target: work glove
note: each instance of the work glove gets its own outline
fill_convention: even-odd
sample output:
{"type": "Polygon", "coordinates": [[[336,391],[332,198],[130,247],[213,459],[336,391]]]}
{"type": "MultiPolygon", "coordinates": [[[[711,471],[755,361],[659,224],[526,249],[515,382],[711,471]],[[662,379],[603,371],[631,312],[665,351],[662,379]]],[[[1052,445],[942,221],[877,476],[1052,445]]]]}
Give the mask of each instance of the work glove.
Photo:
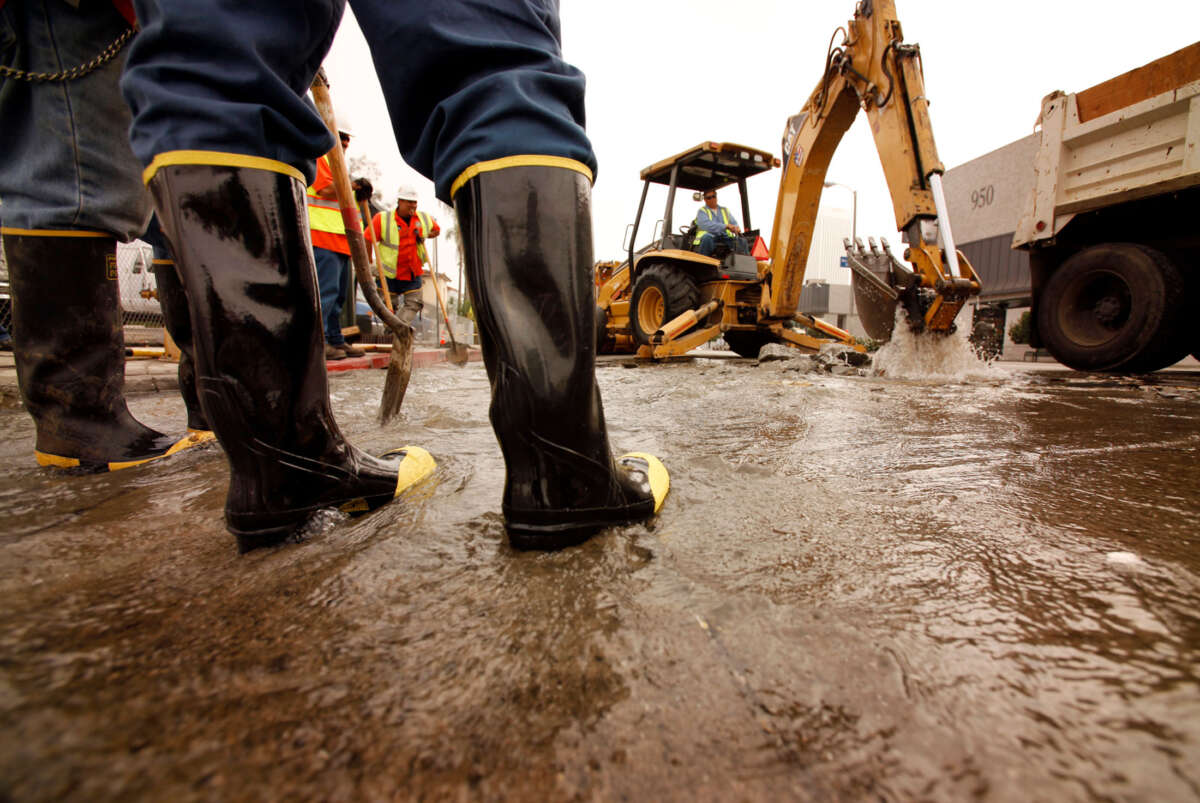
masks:
{"type": "Polygon", "coordinates": [[[373,194],[373,187],[370,181],[362,176],[353,180],[352,185],[356,201],[365,201],[370,199],[373,194]]]}

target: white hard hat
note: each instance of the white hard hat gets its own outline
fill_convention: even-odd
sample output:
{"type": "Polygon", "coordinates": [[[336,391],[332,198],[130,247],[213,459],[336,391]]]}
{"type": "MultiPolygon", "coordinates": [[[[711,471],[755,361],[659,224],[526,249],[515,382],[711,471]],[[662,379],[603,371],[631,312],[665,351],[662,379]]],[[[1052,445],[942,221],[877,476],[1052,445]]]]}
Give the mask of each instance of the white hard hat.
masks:
{"type": "Polygon", "coordinates": [[[402,185],[397,192],[397,200],[416,202],[419,200],[416,190],[409,185],[402,185]]]}

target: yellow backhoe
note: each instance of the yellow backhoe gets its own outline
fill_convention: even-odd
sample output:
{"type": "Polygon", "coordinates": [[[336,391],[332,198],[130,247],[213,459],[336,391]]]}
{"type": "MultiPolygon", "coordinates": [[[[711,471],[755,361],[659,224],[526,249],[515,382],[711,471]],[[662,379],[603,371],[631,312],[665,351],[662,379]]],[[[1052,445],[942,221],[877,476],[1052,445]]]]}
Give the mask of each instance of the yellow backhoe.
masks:
{"type": "Polygon", "coordinates": [[[845,241],[856,305],[867,335],[879,341],[890,340],[898,304],[914,331],[945,334],[953,330],[955,316],[970,296],[980,291],[980,282],[965,257],[955,249],[941,185],[943,166],[938,158],[929,118],[918,45],[905,44],[892,0],[862,0],[842,33],[841,43],[829,49],[823,76],[801,111],[787,121],[780,159],[764,151],[732,143],[706,142],[642,170],[644,187],[635,220],[626,235],[627,260],[597,287],[597,318],[600,351],[636,352],[641,357],[661,358],[683,354],[721,335],[736,353],[752,357],[767,342],[782,342],[807,351],[818,351],[823,343],[839,341],[861,348],[849,333],[797,310],[826,171],[838,144],[861,109],[868,117],[893,203],[896,222],[905,244],[902,263],[887,249],[845,241]],[[736,185],[741,197],[744,248],[719,249],[709,257],[697,252],[694,224],[673,229],[672,212],[678,190],[692,191],[695,196],[736,185]],[[759,232],[751,227],[746,180],[777,167],[783,167],[768,253],[753,253],[759,232]],[[667,187],[666,212],[656,223],[648,246],[633,250],[651,186],[667,187]]]}

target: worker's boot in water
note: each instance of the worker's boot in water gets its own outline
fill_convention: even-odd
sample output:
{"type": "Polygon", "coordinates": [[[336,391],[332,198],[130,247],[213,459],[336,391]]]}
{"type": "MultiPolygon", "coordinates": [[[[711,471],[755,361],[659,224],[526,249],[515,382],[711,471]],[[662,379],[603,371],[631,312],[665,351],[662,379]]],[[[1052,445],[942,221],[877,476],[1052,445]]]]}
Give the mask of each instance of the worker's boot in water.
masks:
{"type": "Polygon", "coordinates": [[[172,437],[145,426],[130,415],[124,394],[125,351],[118,288],[115,238],[96,232],[46,232],[4,233],[3,240],[13,294],[13,323],[18,383],[23,401],[36,423],[35,457],[40,465],[89,471],[117,470],[171,454],[202,441],[198,436],[172,437]]]}
{"type": "Polygon", "coordinates": [[[179,350],[178,377],[180,392],[186,406],[188,431],[195,433],[203,433],[211,430],[203,413],[196,388],[193,335],[187,299],[173,261],[156,256],[155,263],[156,289],[164,319],[164,326],[179,350]]]}
{"type": "Polygon", "coordinates": [[[198,389],[204,411],[229,459],[231,474],[225,521],[243,551],[280,542],[302,526],[316,510],[333,507],[353,514],[376,509],[433,471],[433,460],[423,449],[408,446],[375,459],[347,443],[336,425],[330,407],[315,272],[309,238],[303,184],[289,174],[253,168],[187,164],[159,167],[149,184],[186,290],[192,321],[198,389]]]}
{"type": "Polygon", "coordinates": [[[670,483],[665,469],[658,459],[641,453],[612,459],[595,372],[595,329],[589,182],[583,174],[563,167],[521,166],[477,173],[454,196],[483,357],[492,385],[491,421],[505,458],[507,474],[502,506],[511,542],[519,548],[554,548],[583,540],[603,526],[646,520],[660,508],[670,483]]]}

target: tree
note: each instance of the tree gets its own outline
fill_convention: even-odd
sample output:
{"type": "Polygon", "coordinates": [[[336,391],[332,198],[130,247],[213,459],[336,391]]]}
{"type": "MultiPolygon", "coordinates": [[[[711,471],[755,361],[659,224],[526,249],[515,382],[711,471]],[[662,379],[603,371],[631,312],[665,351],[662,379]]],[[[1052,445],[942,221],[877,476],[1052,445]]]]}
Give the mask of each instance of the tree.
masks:
{"type": "Polygon", "coordinates": [[[365,178],[370,181],[373,189],[372,199],[377,205],[385,206],[381,188],[382,174],[381,169],[376,161],[364,155],[360,154],[348,157],[347,161],[348,171],[352,179],[359,178],[365,178]]]}
{"type": "Polygon", "coordinates": [[[1030,310],[1025,310],[1018,320],[1009,327],[1008,333],[1011,340],[1017,344],[1028,344],[1030,339],[1031,318],[1031,314],[1030,310]]]}

